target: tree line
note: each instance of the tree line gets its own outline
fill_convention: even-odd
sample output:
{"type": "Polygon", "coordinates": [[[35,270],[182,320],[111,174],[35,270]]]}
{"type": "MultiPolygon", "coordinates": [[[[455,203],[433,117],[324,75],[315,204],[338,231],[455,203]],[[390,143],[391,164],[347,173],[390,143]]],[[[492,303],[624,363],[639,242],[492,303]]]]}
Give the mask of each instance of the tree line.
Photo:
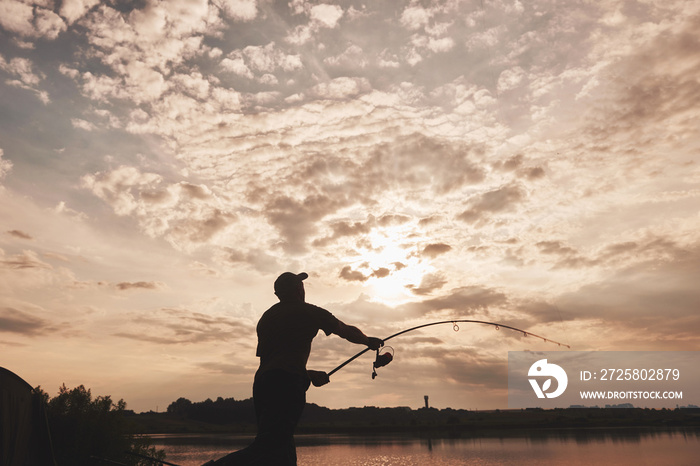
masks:
{"type": "Polygon", "coordinates": [[[219,397],[214,401],[210,399],[200,402],[193,402],[183,397],[180,397],[169,405],[166,412],[173,417],[214,424],[252,424],[256,423],[253,400],[247,399],[238,401],[233,398],[225,398],[219,397]]]}
{"type": "MultiPolygon", "coordinates": [[[[583,427],[668,426],[700,426],[700,410],[696,407],[686,407],[672,410],[637,408],[621,405],[609,409],[596,407],[574,407],[563,409],[494,410],[490,411],[443,408],[375,407],[371,406],[337,409],[331,409],[307,402],[298,427],[297,433],[340,432],[351,433],[356,432],[477,431],[485,429],[513,429],[583,427]]],[[[159,415],[163,419],[176,419],[181,422],[196,421],[191,424],[191,431],[207,427],[202,424],[216,425],[220,431],[241,432],[255,432],[255,413],[252,399],[238,400],[220,397],[215,400],[208,399],[201,402],[193,402],[182,396],[169,405],[166,412],[159,415]]],[[[158,425],[162,432],[170,426],[165,423],[158,425]]],[[[183,424],[178,424],[174,429],[183,429],[183,424]]]]}
{"type": "Polygon", "coordinates": [[[110,396],[93,396],[90,390],[81,385],[70,390],[63,384],[59,389],[58,395],[52,398],[40,387],[34,388],[34,394],[44,406],[48,422],[54,459],[59,466],[91,466],[110,462],[133,466],[146,466],[154,463],[138,458],[132,454],[139,454],[163,460],[166,454],[152,446],[148,438],[138,434],[136,426],[126,417],[126,403],[121,399],[115,403],[110,396]]]}

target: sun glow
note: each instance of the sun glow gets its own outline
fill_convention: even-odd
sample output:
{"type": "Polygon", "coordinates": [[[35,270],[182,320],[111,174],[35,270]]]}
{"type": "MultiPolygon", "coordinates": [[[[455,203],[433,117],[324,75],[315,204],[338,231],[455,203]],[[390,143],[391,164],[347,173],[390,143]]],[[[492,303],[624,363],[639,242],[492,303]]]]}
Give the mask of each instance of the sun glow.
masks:
{"type": "Polygon", "coordinates": [[[360,272],[366,278],[364,285],[371,300],[393,306],[414,300],[416,295],[410,289],[419,285],[424,275],[431,272],[433,267],[419,257],[415,250],[413,238],[410,244],[403,244],[402,240],[406,237],[402,232],[391,229],[386,229],[379,231],[375,230],[369,234],[363,247],[359,248],[359,257],[352,258],[349,263],[353,264],[352,269],[356,272],[360,272]]]}

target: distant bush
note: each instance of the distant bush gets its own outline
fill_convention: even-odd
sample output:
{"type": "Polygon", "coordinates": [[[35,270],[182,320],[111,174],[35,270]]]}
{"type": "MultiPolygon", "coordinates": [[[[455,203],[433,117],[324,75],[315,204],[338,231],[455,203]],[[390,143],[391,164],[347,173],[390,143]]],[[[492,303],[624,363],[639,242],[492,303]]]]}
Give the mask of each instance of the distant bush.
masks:
{"type": "Polygon", "coordinates": [[[56,462],[60,466],[85,466],[105,464],[102,459],[109,460],[131,466],[146,466],[154,463],[128,454],[127,452],[144,455],[162,460],[166,458],[163,450],[157,451],[148,438],[135,435],[131,429],[131,425],[125,416],[127,404],[122,400],[114,403],[110,396],[99,396],[93,399],[91,392],[82,385],[69,390],[64,383],[56,397],[52,398],[38,386],[34,391],[46,402],[48,419],[56,462]]]}

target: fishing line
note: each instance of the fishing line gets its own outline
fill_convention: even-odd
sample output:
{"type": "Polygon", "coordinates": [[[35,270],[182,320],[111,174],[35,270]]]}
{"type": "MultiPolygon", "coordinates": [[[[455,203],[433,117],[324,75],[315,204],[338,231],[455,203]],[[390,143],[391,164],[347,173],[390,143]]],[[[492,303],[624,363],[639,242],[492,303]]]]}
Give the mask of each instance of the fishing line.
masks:
{"type": "MultiPolygon", "coordinates": [[[[502,328],[507,329],[521,333],[525,336],[530,336],[542,340],[546,343],[551,343],[566,347],[570,349],[570,345],[547,338],[522,329],[498,323],[478,320],[460,319],[455,319],[424,324],[400,331],[383,339],[384,342],[398,336],[412,331],[431,326],[445,324],[452,324],[455,332],[460,330],[458,323],[468,323],[488,325],[493,326],[497,331],[502,328]]],[[[393,347],[391,353],[386,352],[382,354],[377,350],[372,378],[376,378],[376,368],[386,365],[393,359],[393,347]]],[[[328,373],[329,377],[348,364],[370,350],[370,348],[365,348],[329,372],[328,373]]]]}

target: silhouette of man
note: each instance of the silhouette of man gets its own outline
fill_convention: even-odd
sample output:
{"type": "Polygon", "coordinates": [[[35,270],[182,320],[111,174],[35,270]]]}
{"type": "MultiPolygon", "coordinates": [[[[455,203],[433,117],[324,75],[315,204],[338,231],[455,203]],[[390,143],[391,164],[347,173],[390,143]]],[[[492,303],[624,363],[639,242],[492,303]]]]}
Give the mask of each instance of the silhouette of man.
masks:
{"type": "Polygon", "coordinates": [[[204,466],[231,466],[246,465],[285,466],[297,464],[296,451],[293,434],[306,402],[306,392],[310,384],[321,386],[330,382],[326,372],[306,370],[306,364],[310,354],[311,343],[320,328],[326,335],[335,334],[353,343],[365,345],[375,351],[384,344],[381,339],[367,336],[357,328],[343,323],[326,310],[306,302],[303,281],[309,276],[305,273],[296,274],[286,271],[278,277],[274,284],[274,291],[280,301],[264,313],[257,324],[257,355],[261,360],[254,379],[253,394],[258,430],[255,440],[248,447],[228,455],[214,462],[209,462],[204,466]]]}

